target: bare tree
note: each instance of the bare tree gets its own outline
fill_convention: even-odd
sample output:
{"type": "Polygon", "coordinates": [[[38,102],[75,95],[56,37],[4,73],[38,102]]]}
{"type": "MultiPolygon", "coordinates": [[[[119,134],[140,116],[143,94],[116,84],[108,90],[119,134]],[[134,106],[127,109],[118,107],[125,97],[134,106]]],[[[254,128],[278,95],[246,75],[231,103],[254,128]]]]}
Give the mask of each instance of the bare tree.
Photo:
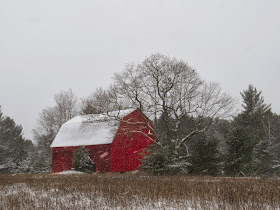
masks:
{"type": "Polygon", "coordinates": [[[107,108],[110,102],[108,91],[101,88],[98,88],[93,92],[86,98],[82,99],[81,115],[82,114],[96,114],[106,112],[108,108],[107,108]]]}
{"type": "Polygon", "coordinates": [[[37,127],[38,128],[34,129],[34,133],[45,134],[49,134],[50,132],[57,133],[62,124],[69,120],[78,114],[78,102],[77,97],[76,97],[71,89],[70,89],[66,91],[61,91],[54,96],[55,105],[53,107],[49,107],[45,109],[44,108],[40,114],[39,112],[39,117],[37,121],[37,127]]]}
{"type": "Polygon", "coordinates": [[[114,75],[115,84],[118,88],[118,93],[122,98],[126,98],[135,106],[152,118],[156,119],[161,115],[168,131],[167,132],[170,137],[176,135],[175,139],[169,139],[176,142],[176,147],[181,148],[191,136],[204,132],[212,123],[215,118],[223,118],[231,116],[235,104],[235,100],[227,94],[222,91],[220,86],[216,83],[209,83],[201,79],[197,72],[185,62],[159,54],[154,54],[145,59],[141,64],[137,64],[131,63],[127,65],[122,73],[118,73],[114,75]],[[180,137],[178,130],[181,120],[186,116],[191,116],[196,118],[196,125],[194,129],[190,131],[187,135],[180,137]]]}
{"type": "Polygon", "coordinates": [[[82,114],[92,114],[107,113],[111,111],[118,110],[120,110],[126,108],[125,102],[119,97],[115,87],[114,86],[110,86],[107,90],[100,88],[98,88],[93,92],[86,98],[82,99],[81,115],[82,114]]]}
{"type": "Polygon", "coordinates": [[[74,93],[73,93],[72,89],[68,89],[70,90],[64,91],[63,90],[56,94],[55,93],[54,99],[56,103],[55,107],[54,107],[57,117],[57,119],[61,125],[65,122],[69,120],[78,114],[78,100],[74,93]]]}

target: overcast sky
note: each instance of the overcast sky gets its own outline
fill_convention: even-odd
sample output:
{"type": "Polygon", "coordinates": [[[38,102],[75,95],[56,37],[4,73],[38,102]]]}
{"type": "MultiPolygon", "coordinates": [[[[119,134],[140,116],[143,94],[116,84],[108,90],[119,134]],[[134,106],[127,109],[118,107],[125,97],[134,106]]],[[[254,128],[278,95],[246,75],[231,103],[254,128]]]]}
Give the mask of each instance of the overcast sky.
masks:
{"type": "Polygon", "coordinates": [[[149,55],[157,52],[186,61],[199,72],[204,79],[220,83],[223,89],[241,101],[240,93],[252,83],[257,89],[262,91],[266,102],[272,104],[272,110],[280,114],[280,13],[280,0],[237,0],[233,1],[219,0],[204,1],[194,0],[138,0],[110,0],[104,1],[84,0],[80,1],[74,0],[24,0],[0,0],[0,104],[4,113],[14,119],[17,124],[22,124],[25,138],[33,139],[32,130],[35,126],[38,115],[44,108],[54,105],[53,96],[61,90],[72,89],[78,97],[84,97],[100,86],[106,88],[112,81],[113,73],[122,71],[126,62],[140,62],[149,55]]]}

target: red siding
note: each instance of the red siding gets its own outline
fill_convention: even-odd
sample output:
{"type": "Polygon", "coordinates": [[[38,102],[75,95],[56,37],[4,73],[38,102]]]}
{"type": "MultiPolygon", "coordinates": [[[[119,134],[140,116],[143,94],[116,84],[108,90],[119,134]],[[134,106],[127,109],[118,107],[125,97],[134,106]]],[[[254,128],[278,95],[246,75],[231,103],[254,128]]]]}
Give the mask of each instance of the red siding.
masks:
{"type": "Polygon", "coordinates": [[[70,170],[73,166],[74,152],[76,151],[77,147],[55,147],[57,148],[52,148],[52,172],[60,172],[70,170]]]}
{"type": "Polygon", "coordinates": [[[111,170],[111,160],[110,162],[111,156],[111,144],[106,144],[104,145],[97,145],[85,146],[85,147],[89,153],[89,156],[96,166],[96,171],[99,172],[110,172],[111,170]]]}

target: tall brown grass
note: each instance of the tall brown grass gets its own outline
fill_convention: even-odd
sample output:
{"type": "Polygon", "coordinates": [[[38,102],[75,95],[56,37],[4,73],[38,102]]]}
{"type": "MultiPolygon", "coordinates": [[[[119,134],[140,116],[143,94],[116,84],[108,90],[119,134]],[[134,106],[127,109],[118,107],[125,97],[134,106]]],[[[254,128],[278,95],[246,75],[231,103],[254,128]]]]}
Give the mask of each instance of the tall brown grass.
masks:
{"type": "Polygon", "coordinates": [[[174,176],[153,176],[142,174],[134,174],[128,173],[124,174],[112,173],[95,173],[93,174],[73,174],[69,175],[49,174],[0,174],[0,209],[108,209],[214,209],[279,209],[280,205],[280,180],[276,178],[224,178],[202,177],[174,176]]]}

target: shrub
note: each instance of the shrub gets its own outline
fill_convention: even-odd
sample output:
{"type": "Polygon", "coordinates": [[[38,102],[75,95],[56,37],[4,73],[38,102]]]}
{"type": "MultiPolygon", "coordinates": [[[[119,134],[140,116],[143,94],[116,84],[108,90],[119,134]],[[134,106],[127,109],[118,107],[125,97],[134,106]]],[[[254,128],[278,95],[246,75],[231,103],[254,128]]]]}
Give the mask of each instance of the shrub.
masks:
{"type": "Polygon", "coordinates": [[[94,172],[96,168],[95,169],[95,164],[93,162],[89,157],[89,153],[88,152],[85,148],[86,147],[80,146],[76,151],[74,155],[74,161],[73,165],[75,170],[78,171],[90,173],[88,172],[94,172]]]}
{"type": "Polygon", "coordinates": [[[175,149],[171,146],[160,147],[153,145],[147,151],[151,154],[146,156],[146,158],[142,160],[143,163],[140,168],[143,172],[145,172],[158,175],[169,174],[175,174],[186,173],[186,169],[189,164],[187,158],[185,157],[177,157],[179,156],[174,153],[175,149]]]}

